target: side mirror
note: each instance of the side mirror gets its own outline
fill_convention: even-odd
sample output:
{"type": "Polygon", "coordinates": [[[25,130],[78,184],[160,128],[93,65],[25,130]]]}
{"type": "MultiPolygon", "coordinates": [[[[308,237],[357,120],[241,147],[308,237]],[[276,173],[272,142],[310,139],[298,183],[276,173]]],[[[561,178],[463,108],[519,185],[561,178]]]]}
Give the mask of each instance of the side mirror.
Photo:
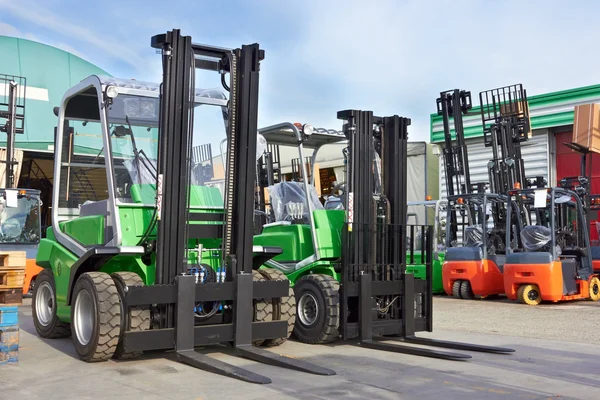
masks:
{"type": "Polygon", "coordinates": [[[130,129],[120,125],[121,126],[116,126],[113,132],[113,134],[117,137],[123,137],[129,135],[133,134],[132,133],[130,129]]]}

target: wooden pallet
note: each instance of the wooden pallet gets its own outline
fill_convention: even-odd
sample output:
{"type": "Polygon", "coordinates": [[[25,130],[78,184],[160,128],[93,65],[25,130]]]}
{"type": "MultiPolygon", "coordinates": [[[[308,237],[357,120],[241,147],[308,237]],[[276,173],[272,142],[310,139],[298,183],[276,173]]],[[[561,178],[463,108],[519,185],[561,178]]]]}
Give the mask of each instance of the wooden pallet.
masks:
{"type": "Polygon", "coordinates": [[[26,260],[27,260],[25,251],[0,251],[0,270],[7,269],[13,269],[18,268],[25,269],[26,265],[26,260]]]}
{"type": "Polygon", "coordinates": [[[24,284],[25,276],[25,270],[19,269],[4,269],[0,271],[0,290],[7,289],[22,289],[24,284]]]}
{"type": "Polygon", "coordinates": [[[23,302],[23,298],[22,287],[17,289],[8,289],[0,290],[0,306],[21,306],[23,302]]]}

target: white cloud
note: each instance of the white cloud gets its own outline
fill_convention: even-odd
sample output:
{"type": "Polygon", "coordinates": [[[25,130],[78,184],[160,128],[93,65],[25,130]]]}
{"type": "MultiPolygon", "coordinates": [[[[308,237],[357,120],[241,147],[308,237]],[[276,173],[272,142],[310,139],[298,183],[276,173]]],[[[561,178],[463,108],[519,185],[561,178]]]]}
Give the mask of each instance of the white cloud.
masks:
{"type": "Polygon", "coordinates": [[[97,34],[90,28],[80,25],[73,21],[68,21],[62,16],[40,6],[39,2],[24,1],[16,2],[9,0],[0,0],[0,5],[4,12],[8,12],[18,18],[36,25],[41,28],[51,31],[57,34],[75,41],[83,42],[87,46],[92,46],[97,50],[101,51],[103,55],[115,58],[123,61],[137,68],[141,65],[144,65],[148,61],[136,51],[124,45],[115,37],[111,38],[110,35],[97,34]]]}
{"type": "Polygon", "coordinates": [[[307,2],[304,16],[306,29],[301,33],[295,53],[304,66],[307,72],[326,79],[342,89],[337,93],[338,103],[331,105],[329,112],[346,107],[371,109],[379,114],[399,114],[413,119],[412,140],[429,139],[429,114],[435,110],[435,100],[441,91],[456,88],[471,90],[476,100],[480,91],[521,82],[530,95],[597,83],[592,67],[600,62],[600,54],[590,50],[595,48],[595,13],[581,5],[546,1],[509,1],[493,3],[486,1],[437,1],[433,2],[381,0],[367,3],[359,0],[307,2]]]}
{"type": "Polygon", "coordinates": [[[21,37],[22,33],[15,27],[9,24],[2,22],[0,22],[0,35],[7,36],[17,37],[21,37]]]}

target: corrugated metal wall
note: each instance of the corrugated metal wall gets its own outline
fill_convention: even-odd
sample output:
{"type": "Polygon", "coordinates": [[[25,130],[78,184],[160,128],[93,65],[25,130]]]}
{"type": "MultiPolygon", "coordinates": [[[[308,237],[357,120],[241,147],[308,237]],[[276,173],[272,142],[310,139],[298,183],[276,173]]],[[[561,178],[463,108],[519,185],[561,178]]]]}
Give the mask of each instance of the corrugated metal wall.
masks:
{"type": "MultiPolygon", "coordinates": [[[[533,137],[522,145],[522,153],[525,164],[526,177],[539,176],[543,176],[547,181],[548,179],[550,156],[549,151],[547,130],[535,131],[533,137]]],[[[491,147],[485,147],[482,137],[474,139],[470,139],[466,141],[470,167],[471,179],[471,183],[482,182],[489,182],[487,166],[488,161],[492,158],[492,151],[491,147]]],[[[440,197],[445,198],[447,194],[446,189],[446,182],[444,170],[443,157],[440,155],[440,197]]]]}

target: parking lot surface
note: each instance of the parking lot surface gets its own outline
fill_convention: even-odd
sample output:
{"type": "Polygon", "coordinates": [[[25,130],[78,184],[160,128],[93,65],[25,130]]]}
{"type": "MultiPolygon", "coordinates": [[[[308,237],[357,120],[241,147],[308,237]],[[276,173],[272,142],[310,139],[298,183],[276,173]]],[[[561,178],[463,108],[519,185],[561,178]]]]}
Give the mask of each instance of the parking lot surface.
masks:
{"type": "Polygon", "coordinates": [[[531,307],[503,301],[465,301],[441,297],[434,300],[434,333],[422,333],[418,336],[510,347],[517,352],[507,355],[466,352],[474,357],[467,361],[450,361],[371,350],[347,343],[313,346],[291,341],[271,350],[289,356],[307,360],[335,370],[336,376],[317,376],[256,363],[231,355],[227,349],[210,348],[211,356],[271,377],[273,383],[265,385],[251,384],[201,371],[177,362],[173,353],[151,353],[132,361],[111,361],[95,364],[87,364],[78,360],[70,339],[42,340],[37,335],[31,319],[30,299],[21,308],[21,344],[19,364],[0,367],[0,399],[236,399],[522,399],[597,399],[600,395],[600,350],[597,323],[598,305],[587,302],[553,306],[531,307]]]}

